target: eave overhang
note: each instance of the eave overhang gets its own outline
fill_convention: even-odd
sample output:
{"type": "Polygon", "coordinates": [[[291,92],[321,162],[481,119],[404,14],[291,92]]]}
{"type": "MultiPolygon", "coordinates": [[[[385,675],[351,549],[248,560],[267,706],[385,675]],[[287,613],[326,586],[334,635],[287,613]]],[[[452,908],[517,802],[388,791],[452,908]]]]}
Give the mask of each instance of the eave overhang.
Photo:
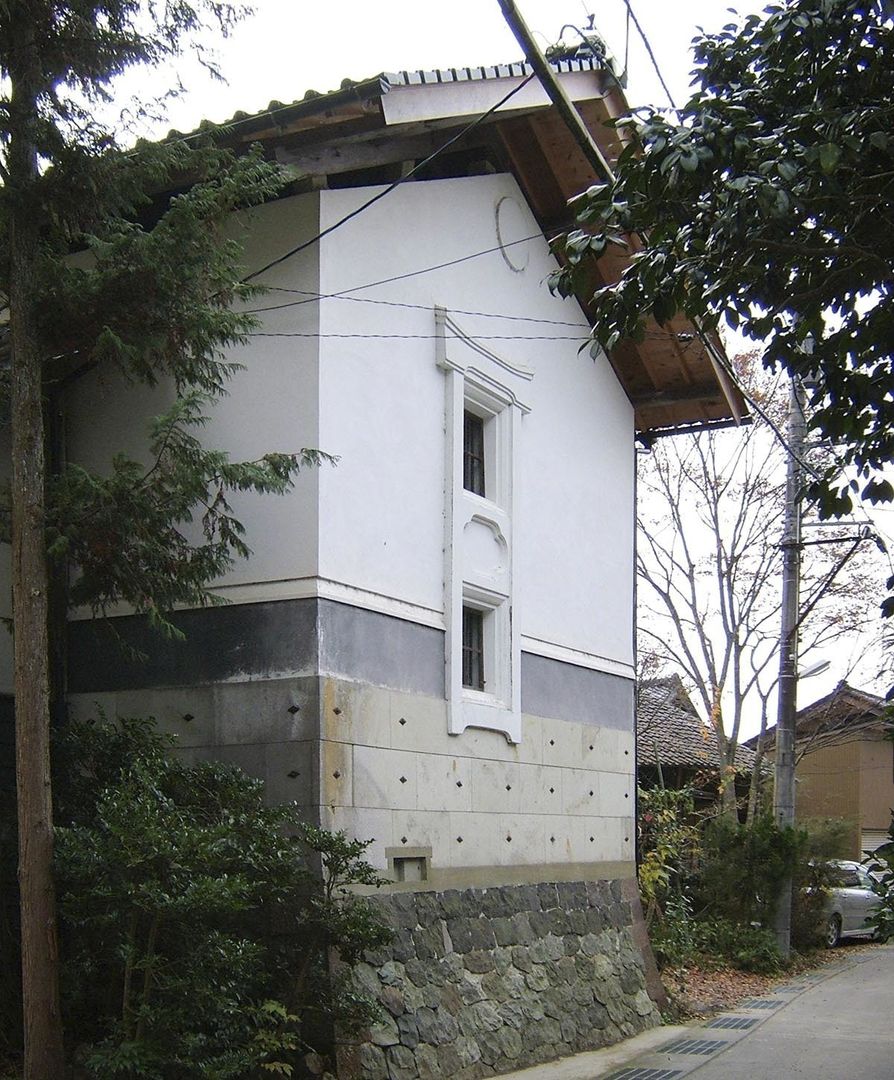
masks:
{"type": "MultiPolygon", "coordinates": [[[[604,177],[597,176],[537,80],[525,81],[532,74],[528,64],[518,63],[493,67],[387,73],[288,105],[274,104],[251,117],[239,115],[215,129],[215,139],[237,148],[261,142],[271,156],[306,176],[332,174],[425,156],[442,143],[445,132],[463,127],[519,87],[510,100],[480,125],[478,137],[490,140],[514,173],[548,240],[573,224],[569,200],[604,177]]],[[[747,404],[732,375],[719,338],[700,332],[680,315],[661,325],[649,320],[642,342],[625,342],[612,349],[608,359],[633,407],[636,432],[645,441],[680,431],[729,426],[748,420],[747,404]]],[[[606,159],[613,165],[623,146],[623,131],[611,122],[629,111],[623,91],[612,71],[592,59],[572,59],[553,65],[606,159]]],[[[612,246],[592,267],[589,279],[581,283],[577,300],[590,318],[594,290],[617,281],[630,261],[630,251],[612,246]]]]}

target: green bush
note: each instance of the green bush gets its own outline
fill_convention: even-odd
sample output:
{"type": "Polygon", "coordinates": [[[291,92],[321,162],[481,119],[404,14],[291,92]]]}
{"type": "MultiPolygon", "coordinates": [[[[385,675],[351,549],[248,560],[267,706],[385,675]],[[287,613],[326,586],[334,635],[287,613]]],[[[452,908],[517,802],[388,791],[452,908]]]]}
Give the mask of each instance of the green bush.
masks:
{"type": "Polygon", "coordinates": [[[871,920],[878,932],[879,937],[885,942],[894,936],[894,812],[892,812],[892,821],[888,832],[889,840],[874,851],[870,857],[866,860],[880,877],[873,887],[881,902],[878,910],[871,920]]]}
{"type": "Polygon", "coordinates": [[[761,927],[741,925],[722,918],[704,920],[702,934],[702,952],[721,957],[739,970],[764,974],[776,974],[784,967],[784,961],[772,932],[761,927]]]}
{"type": "Polygon", "coordinates": [[[783,883],[792,874],[799,860],[805,857],[807,834],[800,830],[778,828],[771,818],[763,816],[748,827],[726,818],[717,818],[708,823],[704,831],[700,864],[693,885],[694,911],[719,918],[742,927],[771,925],[783,883]]]}
{"type": "Polygon", "coordinates": [[[355,1028],[372,1017],[373,1004],[356,996],[345,980],[330,978],[330,949],[349,962],[389,937],[369,903],[347,891],[350,883],[379,884],[375,871],[363,860],[364,844],[304,826],[294,807],[268,807],[263,804],[263,785],[236,769],[213,763],[186,765],[169,754],[170,746],[149,721],[129,720],[117,724],[73,724],[59,746],[57,860],[63,952],[63,1004],[75,1076],[100,1080],[227,1080],[255,1075],[259,1066],[269,1074],[288,1074],[298,1050],[321,1049],[332,1027],[355,1028]]]}
{"type": "Polygon", "coordinates": [[[686,906],[685,882],[698,851],[699,833],[694,818],[693,796],[689,789],[638,789],[639,866],[638,879],[647,925],[661,924],[670,910],[670,917],[676,920],[681,905],[686,906]]]}

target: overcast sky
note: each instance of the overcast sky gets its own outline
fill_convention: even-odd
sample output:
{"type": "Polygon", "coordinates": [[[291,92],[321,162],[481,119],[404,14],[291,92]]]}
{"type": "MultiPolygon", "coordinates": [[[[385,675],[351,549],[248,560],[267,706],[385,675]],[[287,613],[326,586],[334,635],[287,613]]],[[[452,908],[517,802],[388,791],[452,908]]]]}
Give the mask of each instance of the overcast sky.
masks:
{"type": "MultiPolygon", "coordinates": [[[[237,110],[258,111],[274,99],[286,103],[299,99],[308,88],[323,92],[337,88],[343,78],[359,80],[383,71],[505,63],[522,58],[520,49],[505,23],[497,0],[380,0],[376,3],[365,0],[255,0],[255,11],[217,51],[227,85],[215,84],[197,70],[183,63],[180,73],[188,92],[168,108],[170,125],[187,131],[201,119],[224,120],[237,110]]],[[[595,12],[595,24],[623,69],[626,54],[630,81],[628,96],[632,104],[666,101],[639,35],[631,21],[628,34],[625,0],[517,0],[517,6],[543,46],[559,39],[564,24],[586,27],[588,13],[595,12]]],[[[667,84],[678,101],[685,100],[690,68],[689,44],[699,25],[715,31],[732,18],[728,4],[717,0],[632,0],[632,9],[650,41],[667,84]]],[[[744,13],[764,6],[754,0],[742,0],[738,8],[744,13]]],[[[155,88],[163,88],[167,76],[160,71],[155,78],[155,88]]],[[[574,31],[565,31],[565,41],[575,41],[574,31]]]]}

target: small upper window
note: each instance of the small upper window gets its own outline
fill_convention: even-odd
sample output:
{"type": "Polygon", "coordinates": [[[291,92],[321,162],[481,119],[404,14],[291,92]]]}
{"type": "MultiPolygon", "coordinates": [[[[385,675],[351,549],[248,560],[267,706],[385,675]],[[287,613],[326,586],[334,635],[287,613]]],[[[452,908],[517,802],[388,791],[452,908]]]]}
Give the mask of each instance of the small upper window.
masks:
{"type": "Polygon", "coordinates": [[[464,415],[463,458],[463,483],[464,489],[480,496],[485,497],[485,420],[467,410],[464,415]]]}
{"type": "Polygon", "coordinates": [[[485,683],[484,674],[484,612],[475,608],[463,607],[462,612],[462,683],[464,687],[477,690],[484,690],[485,683]]]}

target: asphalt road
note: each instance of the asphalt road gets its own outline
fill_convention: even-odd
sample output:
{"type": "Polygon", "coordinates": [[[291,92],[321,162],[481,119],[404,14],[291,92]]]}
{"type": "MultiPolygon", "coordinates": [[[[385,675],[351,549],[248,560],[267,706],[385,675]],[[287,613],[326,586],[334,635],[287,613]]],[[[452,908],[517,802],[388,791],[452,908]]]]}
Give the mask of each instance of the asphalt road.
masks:
{"type": "MultiPolygon", "coordinates": [[[[894,943],[854,955],[843,969],[813,983],[791,996],[782,994],[783,1002],[764,1021],[699,1066],[685,1068],[685,1075],[700,1080],[787,1080],[802,1077],[811,1080],[894,1080],[894,943]]],[[[680,1068],[681,1055],[659,1052],[655,1055],[667,1070],[680,1068]]],[[[707,1039],[723,1030],[702,1027],[690,1033],[707,1039]]],[[[731,1010],[730,1015],[756,1016],[757,1010],[731,1010]]],[[[847,955],[847,945],[840,948],[844,960],[847,955]]]]}

